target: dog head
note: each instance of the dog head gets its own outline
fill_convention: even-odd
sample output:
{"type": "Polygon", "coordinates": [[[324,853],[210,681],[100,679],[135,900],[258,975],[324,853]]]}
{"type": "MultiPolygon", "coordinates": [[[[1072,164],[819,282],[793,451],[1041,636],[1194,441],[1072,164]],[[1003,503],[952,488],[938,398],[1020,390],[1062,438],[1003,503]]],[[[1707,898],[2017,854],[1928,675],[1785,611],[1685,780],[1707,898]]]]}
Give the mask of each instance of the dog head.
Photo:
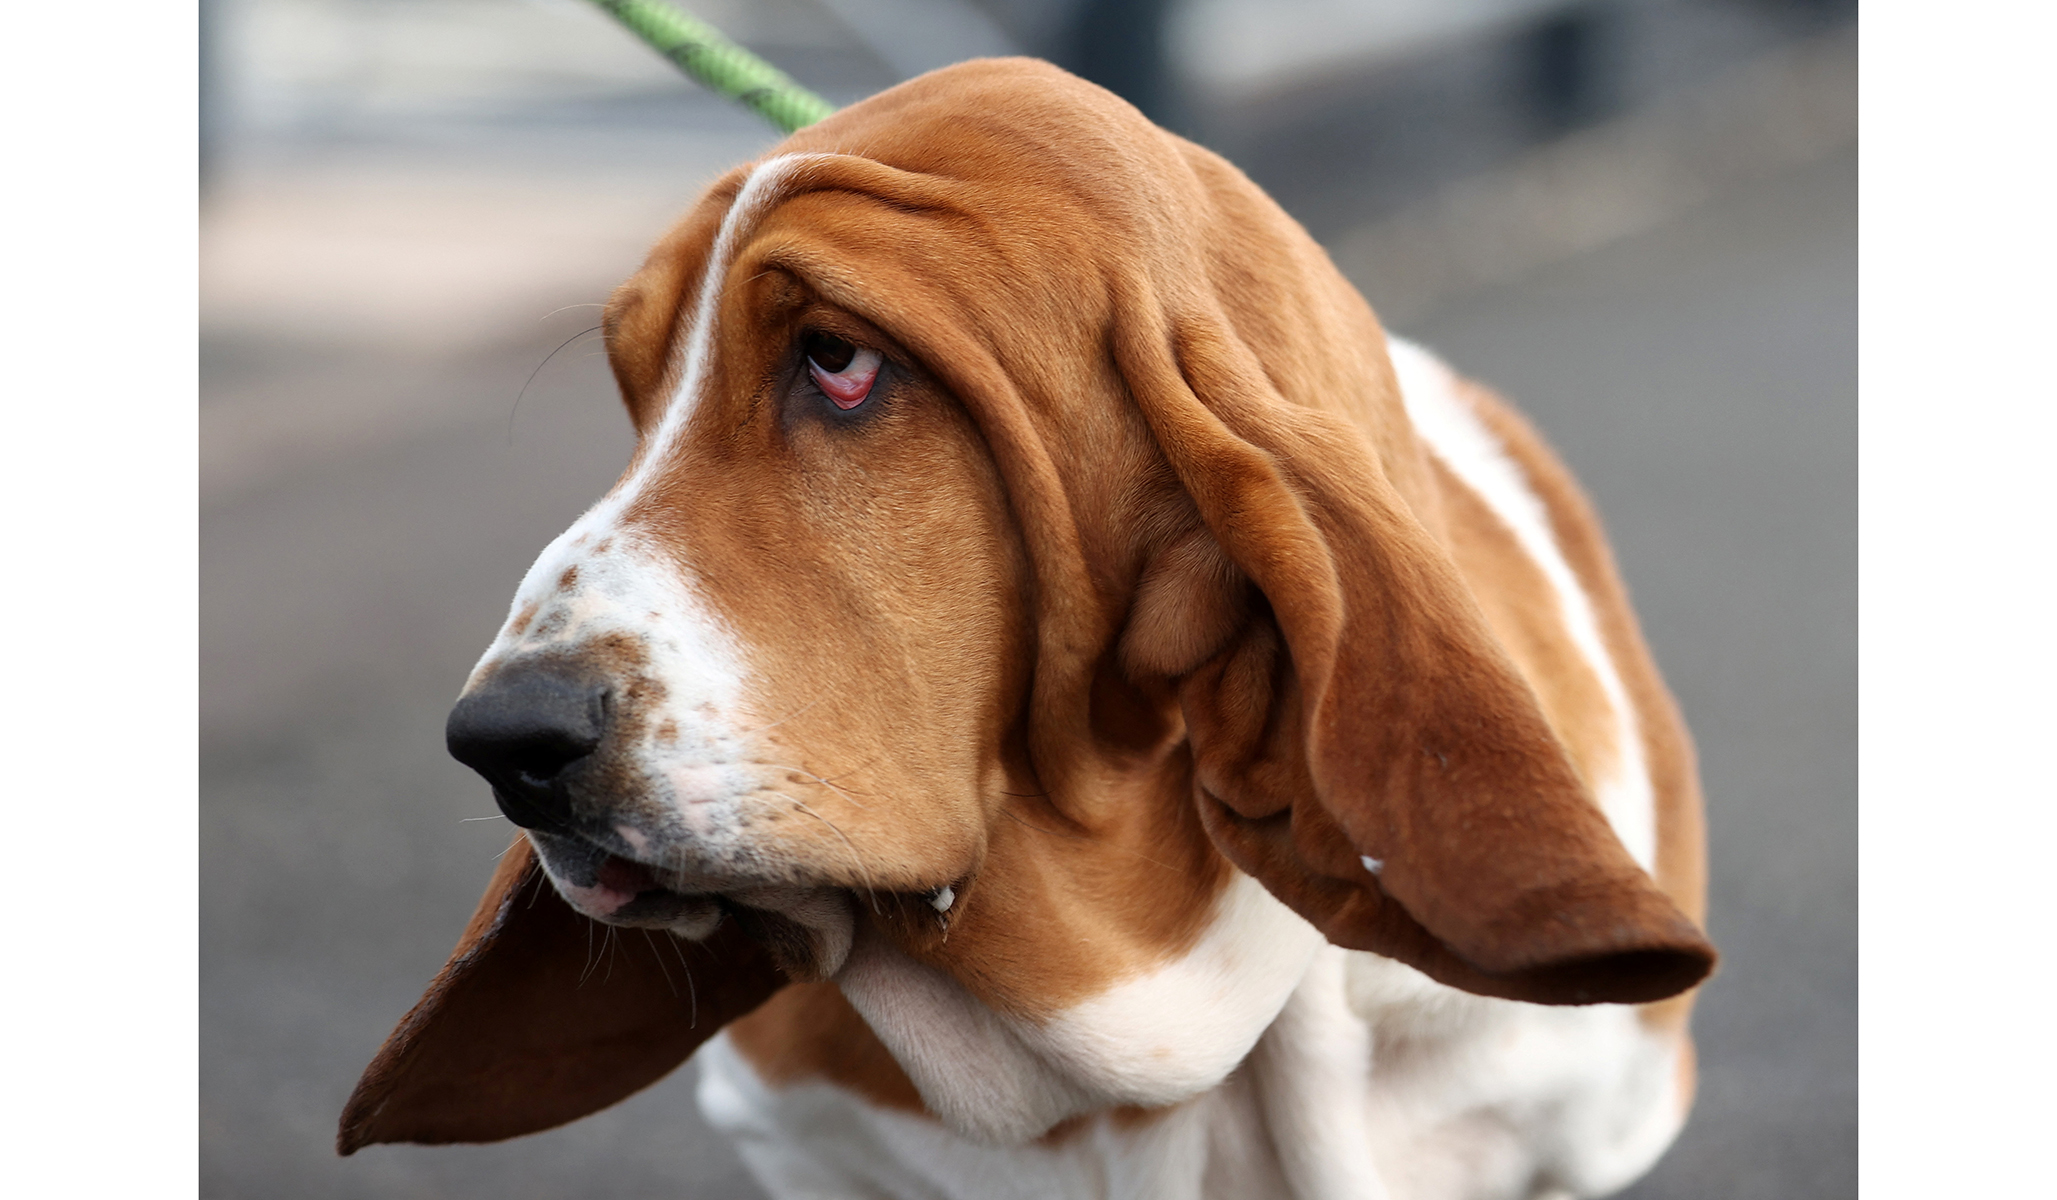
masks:
{"type": "Polygon", "coordinates": [[[485,1140],[561,1123],[644,1085],[790,979],[835,977],[944,1119],[973,1134],[1021,1138],[1095,1105],[1174,1102],[1225,1076],[1277,1012],[1321,939],[1394,957],[1474,993],[1553,1003],[1655,1000],[1698,982],[1713,952],[1618,844],[1434,538],[1434,497],[1373,315],[1307,236],[1231,166],[1157,129],[1113,96],[1040,63],[993,60],[935,73],[841,112],[718,182],[609,304],[607,345],[638,441],[622,481],[540,556],[451,717],[450,741],[525,831],[446,971],[375,1062],[345,1118],[344,1142],[485,1140]],[[581,916],[650,933],[651,960],[624,970],[612,1000],[575,984],[587,952],[581,916]]]}

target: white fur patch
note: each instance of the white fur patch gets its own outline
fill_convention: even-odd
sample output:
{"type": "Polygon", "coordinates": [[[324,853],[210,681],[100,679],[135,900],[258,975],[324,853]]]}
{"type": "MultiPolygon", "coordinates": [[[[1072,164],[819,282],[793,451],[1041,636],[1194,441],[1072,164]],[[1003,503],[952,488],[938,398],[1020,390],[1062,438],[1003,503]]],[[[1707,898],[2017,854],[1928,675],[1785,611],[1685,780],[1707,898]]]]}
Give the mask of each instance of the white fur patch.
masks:
{"type": "Polygon", "coordinates": [[[1094,1108],[1094,1097],[1042,1057],[1021,1024],[1001,1018],[944,972],[905,956],[867,924],[860,924],[851,953],[836,980],[847,998],[906,1071],[930,1109],[953,1130],[966,1137],[991,1144],[1018,1144],[1034,1138],[1065,1117],[1094,1108]]]}
{"type": "Polygon", "coordinates": [[[1615,762],[1593,782],[1597,801],[1625,849],[1646,872],[1653,871],[1656,848],[1655,801],[1635,711],[1602,636],[1592,602],[1556,542],[1548,512],[1519,467],[1459,393],[1455,374],[1430,352],[1402,339],[1388,338],[1388,350],[1402,388],[1409,417],[1432,451],[1496,514],[1551,585],[1568,634],[1592,670],[1614,714],[1615,762]]]}
{"type": "Polygon", "coordinates": [[[823,1082],[802,1082],[776,1089],[766,1087],[723,1035],[699,1051],[699,1104],[709,1123],[731,1137],[762,1187],[778,1200],[822,1200],[863,1197],[921,1200],[1240,1200],[1293,1195],[1279,1173],[1249,1079],[1239,1074],[1194,1100],[1137,1125],[1119,1126],[1103,1118],[1052,1143],[1001,1146],[972,1140],[928,1118],[879,1108],[840,1088],[823,1082]]]}
{"type": "Polygon", "coordinates": [[[1289,998],[1322,941],[1318,932],[1248,877],[1239,874],[1220,899],[1215,919],[1189,953],[1115,985],[1042,1025],[1003,1017],[984,1006],[951,977],[899,953],[880,937],[862,931],[839,981],[846,995],[903,1066],[932,1110],[959,1133],[984,1141],[1019,1144],[1067,1117],[1116,1105],[1163,1106],[1183,1101],[1219,1083],[1244,1057],[1289,998]]]}
{"type": "Polygon", "coordinates": [[[1274,1139],[1281,1169],[1296,1200],[1384,1200],[1386,1193],[1372,1151],[1368,1085],[1373,1063],[1370,1029],[1349,1007],[1345,965],[1351,953],[1324,944],[1286,1005],[1253,1051],[1249,1062],[1267,1127],[1274,1139]]]}
{"type": "MultiPolygon", "coordinates": [[[[710,1123],[732,1137],[768,1193],[783,1200],[870,1196],[910,1200],[1245,1200],[1251,1197],[1293,1197],[1297,1200],[1449,1200],[1452,1196],[1609,1195],[1645,1171],[1677,1132],[1677,1043],[1644,1027],[1633,1007],[1548,1007],[1470,996],[1381,957],[1324,946],[1317,951],[1284,1006],[1239,1069],[1211,1088],[1138,1124],[1098,1119],[1053,1141],[995,1140],[949,1123],[880,1108],[835,1085],[813,1080],[769,1088],[723,1036],[700,1051],[700,1104],[710,1123]]],[[[997,1059],[964,1057],[956,1062],[967,1074],[1007,1069],[997,1059]]],[[[1167,1024],[1189,1018],[1192,1010],[1179,1006],[1161,1014],[1167,1024]]]]}
{"type": "Polygon", "coordinates": [[[1378,1168],[1394,1200],[1433,1200],[1453,1196],[1519,1196],[1556,1187],[1584,1197],[1611,1194],[1644,1173],[1676,1135],[1684,1116],[1676,1104],[1678,1042],[1646,1027],[1633,1005],[1541,1006],[1469,995],[1434,982],[1410,967],[1369,954],[1348,952],[1345,981],[1350,1007],[1377,1036],[1367,1106],[1378,1168]]]}
{"type": "Polygon", "coordinates": [[[1238,1064],[1291,996],[1323,941],[1320,933],[1251,878],[1238,872],[1219,900],[1216,917],[1189,952],[1073,1007],[1040,1031],[1049,1054],[1114,1102],[1148,1106],[1174,1103],[1216,1083],[1238,1064]]]}

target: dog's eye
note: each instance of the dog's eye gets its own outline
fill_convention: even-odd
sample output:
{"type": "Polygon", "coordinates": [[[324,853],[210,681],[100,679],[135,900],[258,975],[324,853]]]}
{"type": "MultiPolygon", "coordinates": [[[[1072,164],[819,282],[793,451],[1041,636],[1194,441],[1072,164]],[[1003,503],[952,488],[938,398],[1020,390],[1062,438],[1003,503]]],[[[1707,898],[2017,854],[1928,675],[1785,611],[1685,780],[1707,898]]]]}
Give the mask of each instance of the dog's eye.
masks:
{"type": "Polygon", "coordinates": [[[882,359],[878,351],[859,347],[843,338],[820,332],[809,332],[802,341],[811,375],[824,394],[840,409],[849,410],[863,403],[874,386],[882,359]]]}

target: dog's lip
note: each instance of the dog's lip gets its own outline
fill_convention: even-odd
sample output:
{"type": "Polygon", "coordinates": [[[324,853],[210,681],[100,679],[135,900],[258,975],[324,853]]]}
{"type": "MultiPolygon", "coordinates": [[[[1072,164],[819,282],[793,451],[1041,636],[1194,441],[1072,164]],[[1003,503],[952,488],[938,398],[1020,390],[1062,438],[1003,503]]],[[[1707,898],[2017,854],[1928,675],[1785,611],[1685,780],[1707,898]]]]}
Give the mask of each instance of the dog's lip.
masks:
{"type": "Polygon", "coordinates": [[[614,853],[607,853],[598,866],[593,884],[579,890],[598,906],[613,913],[637,902],[665,899],[679,901],[701,901],[718,900],[722,890],[710,881],[701,881],[709,886],[676,886],[674,882],[667,882],[652,865],[614,853]]]}
{"type": "MultiPolygon", "coordinates": [[[[734,906],[778,910],[779,904],[764,904],[764,898],[825,891],[855,892],[862,886],[831,878],[796,878],[786,875],[682,870],[674,863],[649,861],[647,854],[656,849],[644,838],[628,838],[619,824],[604,831],[592,830],[561,834],[529,830],[541,853],[546,842],[559,852],[541,854],[560,892],[584,915],[609,924],[670,928],[687,913],[703,919],[714,911],[730,912],[734,906]]],[[[948,901],[938,905],[937,895],[949,885],[913,889],[940,912],[948,910],[948,901]]]]}
{"type": "Polygon", "coordinates": [[[596,889],[609,894],[620,894],[629,899],[649,891],[672,891],[657,880],[647,865],[615,854],[609,854],[601,864],[597,872],[596,889]]]}
{"type": "Polygon", "coordinates": [[[581,885],[558,879],[558,888],[577,910],[591,918],[612,925],[647,928],[669,928],[679,933],[685,925],[711,928],[725,905],[719,895],[711,891],[684,891],[665,885],[649,865],[609,853],[601,861],[590,884],[581,885]]]}

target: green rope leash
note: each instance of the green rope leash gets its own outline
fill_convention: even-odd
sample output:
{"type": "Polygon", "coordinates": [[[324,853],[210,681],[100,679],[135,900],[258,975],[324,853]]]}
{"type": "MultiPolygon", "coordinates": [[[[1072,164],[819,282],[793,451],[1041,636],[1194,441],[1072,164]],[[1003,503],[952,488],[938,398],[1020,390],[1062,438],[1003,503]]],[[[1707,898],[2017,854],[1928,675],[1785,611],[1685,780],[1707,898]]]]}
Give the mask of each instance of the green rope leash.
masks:
{"type": "Polygon", "coordinates": [[[661,0],[591,0],[696,81],[720,95],[739,101],[788,134],[836,112],[835,106],[800,85],[783,72],[731,40],[711,26],[661,0]]]}

